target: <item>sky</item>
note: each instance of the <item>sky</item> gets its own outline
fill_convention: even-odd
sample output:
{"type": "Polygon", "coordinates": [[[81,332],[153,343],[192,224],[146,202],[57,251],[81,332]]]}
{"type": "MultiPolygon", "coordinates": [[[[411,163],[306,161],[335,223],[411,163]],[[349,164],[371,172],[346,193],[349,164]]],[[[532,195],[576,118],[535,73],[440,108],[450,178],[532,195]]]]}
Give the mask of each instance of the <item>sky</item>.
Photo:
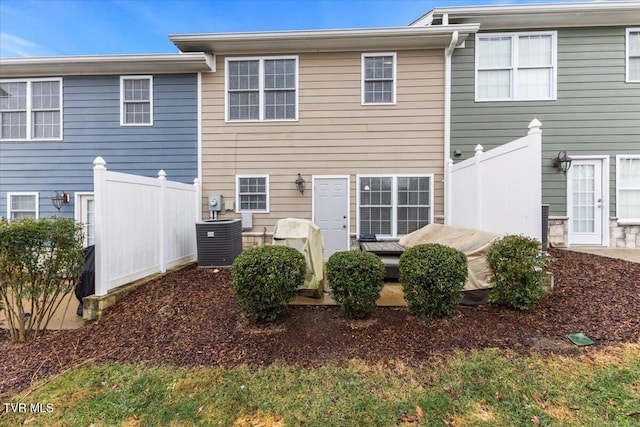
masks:
{"type": "Polygon", "coordinates": [[[0,0],[0,57],[166,53],[178,52],[168,38],[168,34],[177,34],[349,28],[405,26],[435,7],[469,5],[536,3],[559,3],[563,0],[0,0]]]}

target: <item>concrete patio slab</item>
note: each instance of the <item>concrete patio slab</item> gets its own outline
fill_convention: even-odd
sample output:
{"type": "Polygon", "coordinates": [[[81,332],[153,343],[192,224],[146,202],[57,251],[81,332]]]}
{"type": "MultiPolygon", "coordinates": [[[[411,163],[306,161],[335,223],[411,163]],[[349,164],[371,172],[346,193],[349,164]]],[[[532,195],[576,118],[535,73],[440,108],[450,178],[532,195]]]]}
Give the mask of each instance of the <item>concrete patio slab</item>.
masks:
{"type": "MultiPolygon", "coordinates": [[[[76,311],[79,303],[73,292],[62,297],[62,300],[58,308],[54,313],[54,315],[49,323],[47,328],[48,330],[71,329],[76,329],[83,326],[84,322],[81,316],[77,316],[76,311]]],[[[0,328],[8,329],[8,324],[5,316],[4,310],[0,312],[0,328]]]]}
{"type": "MultiPolygon", "coordinates": [[[[401,284],[393,282],[387,282],[381,292],[380,297],[376,302],[376,306],[397,307],[402,307],[407,305],[403,293],[401,284]]],[[[301,296],[297,296],[290,305],[337,305],[337,303],[332,299],[329,291],[325,291],[322,297],[317,299],[301,296]]]]}
{"type": "Polygon", "coordinates": [[[562,248],[566,250],[585,253],[619,259],[640,264],[640,248],[618,248],[596,247],[589,247],[573,246],[568,248],[562,248]]]}

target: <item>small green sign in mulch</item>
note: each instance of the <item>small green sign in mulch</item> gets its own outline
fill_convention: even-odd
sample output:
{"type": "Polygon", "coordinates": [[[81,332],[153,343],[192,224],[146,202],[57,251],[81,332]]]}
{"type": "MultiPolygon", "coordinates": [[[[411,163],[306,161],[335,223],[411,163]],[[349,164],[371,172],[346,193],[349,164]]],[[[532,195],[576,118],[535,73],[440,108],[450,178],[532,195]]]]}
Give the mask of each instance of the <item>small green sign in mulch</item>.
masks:
{"type": "Polygon", "coordinates": [[[594,344],[595,342],[588,337],[582,333],[575,333],[577,334],[573,334],[567,335],[568,339],[573,343],[578,346],[586,346],[594,344]]]}

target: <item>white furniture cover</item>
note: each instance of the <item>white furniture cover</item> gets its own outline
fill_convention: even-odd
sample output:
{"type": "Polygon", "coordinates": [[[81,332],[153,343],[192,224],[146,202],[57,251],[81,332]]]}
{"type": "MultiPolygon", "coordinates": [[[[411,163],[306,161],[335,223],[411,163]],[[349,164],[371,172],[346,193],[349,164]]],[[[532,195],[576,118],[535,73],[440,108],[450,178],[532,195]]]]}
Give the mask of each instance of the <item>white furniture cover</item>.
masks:
{"type": "Polygon", "coordinates": [[[491,271],[487,261],[487,254],[494,242],[503,236],[497,234],[476,230],[436,224],[431,224],[404,236],[400,239],[399,244],[407,249],[419,244],[436,243],[454,248],[467,255],[468,265],[468,274],[467,281],[463,290],[468,291],[491,288],[491,271]]]}
{"type": "Polygon", "coordinates": [[[319,227],[307,219],[287,218],[278,221],[274,228],[273,244],[291,247],[296,249],[301,252],[304,256],[307,266],[304,284],[299,289],[300,294],[319,298],[322,296],[323,288],[323,271],[324,265],[322,236],[319,227]]]}

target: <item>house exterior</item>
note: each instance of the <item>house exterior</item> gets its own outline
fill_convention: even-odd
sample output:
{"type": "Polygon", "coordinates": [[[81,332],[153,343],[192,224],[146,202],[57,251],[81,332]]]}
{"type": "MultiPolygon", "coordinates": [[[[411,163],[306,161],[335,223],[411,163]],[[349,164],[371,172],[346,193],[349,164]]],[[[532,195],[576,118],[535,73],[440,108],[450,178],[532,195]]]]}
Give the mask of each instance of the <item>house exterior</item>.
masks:
{"type": "Polygon", "coordinates": [[[451,25],[446,27],[401,28],[222,34],[173,35],[169,37],[182,52],[205,51],[216,55],[216,72],[202,75],[202,168],[203,206],[207,205],[210,195],[223,196],[218,218],[243,218],[245,246],[260,244],[280,218],[294,217],[310,219],[322,229],[326,258],[336,251],[349,249],[357,237],[365,233],[392,239],[433,222],[442,220],[443,212],[445,68],[445,51],[461,43],[477,31],[478,25],[451,25]]]}
{"type": "Polygon", "coordinates": [[[74,217],[87,225],[87,244],[92,244],[93,192],[93,161],[98,156],[105,158],[111,170],[155,177],[160,169],[164,169],[169,179],[189,183],[198,175],[199,108],[199,85],[201,73],[211,71],[211,58],[201,53],[186,54],[94,56],[0,59],[0,116],[1,120],[0,157],[0,216],[10,221],[26,217],[36,218],[50,216],[74,217]],[[57,192],[66,200],[58,211],[51,199],[57,192]]]}
{"type": "Polygon", "coordinates": [[[151,176],[164,169],[169,179],[190,183],[196,175],[202,182],[203,217],[242,218],[246,246],[262,243],[279,219],[289,217],[308,218],[320,226],[325,242],[325,256],[352,246],[360,235],[375,234],[381,239],[396,239],[431,222],[444,222],[448,215],[444,183],[448,159],[463,160],[472,157],[478,144],[488,150],[520,137],[534,117],[543,123],[542,202],[550,206],[551,242],[559,246],[578,245],[640,247],[640,4],[636,2],[589,3],[436,8],[407,27],[334,30],[170,35],[182,54],[0,59],[0,216],[9,220],[53,215],[73,217],[90,225],[93,187],[92,161],[100,155],[112,170],[151,176]],[[559,171],[555,161],[565,153],[573,159],[566,175],[559,171]],[[60,194],[65,202],[58,211],[50,198],[60,194]]]}
{"type": "Polygon", "coordinates": [[[550,242],[558,246],[587,245],[640,248],[640,2],[624,2],[436,8],[412,24],[417,27],[480,24],[480,31],[455,50],[452,56],[450,144],[448,155],[455,161],[471,158],[478,143],[486,150],[518,137],[525,126],[535,117],[543,123],[542,176],[542,196],[550,211],[550,242]],[[565,176],[554,164],[554,159],[565,153],[574,160],[565,176]]]}

